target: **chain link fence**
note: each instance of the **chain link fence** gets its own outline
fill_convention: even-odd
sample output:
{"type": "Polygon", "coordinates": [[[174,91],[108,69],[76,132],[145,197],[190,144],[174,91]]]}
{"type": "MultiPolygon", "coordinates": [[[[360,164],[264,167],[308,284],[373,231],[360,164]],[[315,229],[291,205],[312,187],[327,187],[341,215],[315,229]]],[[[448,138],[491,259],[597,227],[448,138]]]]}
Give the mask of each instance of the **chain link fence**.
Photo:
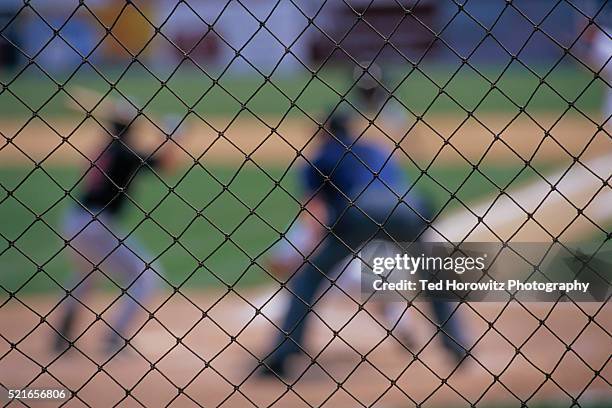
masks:
{"type": "Polygon", "coordinates": [[[346,0],[288,1],[10,1],[0,8],[0,325],[0,384],[3,406],[300,406],[367,407],[439,406],[604,407],[612,398],[609,258],[612,144],[609,132],[612,6],[606,1],[352,1],[346,0]],[[500,244],[492,258],[509,249],[536,274],[543,262],[524,258],[514,243],[538,243],[545,253],[560,245],[581,265],[599,264],[593,302],[560,295],[543,303],[516,299],[492,302],[439,298],[425,290],[390,300],[367,294],[365,247],[379,239],[395,244],[487,242],[500,244]],[[576,241],[589,244],[587,253],[574,250],[576,241]]]}

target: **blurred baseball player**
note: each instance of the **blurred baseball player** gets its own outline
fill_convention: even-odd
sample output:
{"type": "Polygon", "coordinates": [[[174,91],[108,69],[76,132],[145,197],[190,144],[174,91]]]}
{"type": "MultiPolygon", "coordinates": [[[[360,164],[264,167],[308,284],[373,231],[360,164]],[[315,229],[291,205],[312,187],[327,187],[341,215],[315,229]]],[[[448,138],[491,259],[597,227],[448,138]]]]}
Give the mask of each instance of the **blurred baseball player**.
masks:
{"type": "MultiPolygon", "coordinates": [[[[384,87],[386,80],[384,70],[376,63],[366,61],[359,64],[368,68],[365,72],[360,66],[354,68],[353,75],[356,85],[354,92],[356,106],[362,114],[376,120],[377,126],[389,136],[395,136],[408,127],[407,115],[397,100],[391,97],[389,92],[384,87]]],[[[302,217],[294,222],[292,226],[285,236],[274,248],[268,260],[268,267],[278,276],[290,276],[303,264],[303,254],[309,254],[320,241],[325,231],[317,221],[309,222],[302,217]]],[[[397,302],[380,302],[376,304],[388,329],[397,328],[396,338],[409,348],[414,343],[410,333],[407,329],[409,321],[405,306],[397,302]]],[[[361,265],[359,259],[348,259],[343,263],[339,263],[336,267],[336,273],[332,275],[340,275],[338,285],[342,287],[344,291],[353,292],[360,290],[360,281],[361,265]]],[[[330,295],[339,292],[330,290],[330,295]]]]}
{"type": "MultiPolygon", "coordinates": [[[[126,205],[133,190],[135,180],[144,170],[170,167],[174,156],[171,141],[166,142],[157,153],[152,157],[137,151],[134,146],[134,131],[130,125],[135,117],[135,111],[129,107],[116,103],[105,102],[106,111],[111,139],[94,161],[85,176],[83,189],[80,196],[67,212],[64,222],[64,232],[69,244],[70,258],[75,271],[73,282],[66,288],[71,291],[64,301],[61,319],[57,328],[58,333],[54,345],[57,351],[64,351],[73,339],[74,324],[81,303],[86,304],[86,299],[96,280],[103,274],[109,277],[124,290],[119,301],[119,309],[116,318],[108,323],[110,328],[105,345],[108,352],[115,352],[123,347],[123,338],[127,336],[128,326],[153,290],[156,274],[163,273],[157,264],[151,264],[153,258],[133,236],[129,236],[119,227],[119,216],[126,205]]],[[[177,133],[178,121],[163,130],[172,136],[177,133]]],[[[95,96],[89,91],[82,90],[71,94],[79,93],[81,99],[91,99],[95,96]]]]}
{"type": "Polygon", "coordinates": [[[360,65],[368,68],[364,71],[360,66],[355,68],[353,72],[353,78],[356,84],[354,91],[355,95],[355,103],[360,112],[371,119],[375,119],[376,126],[392,137],[402,134],[408,127],[408,118],[406,109],[400,103],[385,87],[388,86],[388,79],[386,73],[381,66],[373,62],[362,62],[360,65]]]}
{"type": "Polygon", "coordinates": [[[605,0],[590,0],[586,5],[588,8],[588,15],[592,17],[594,23],[589,26],[584,33],[584,38],[588,47],[588,52],[586,56],[586,61],[589,66],[604,82],[603,120],[603,124],[608,127],[610,126],[609,122],[612,114],[612,89],[610,85],[612,80],[612,2],[605,0]]]}
{"type": "MultiPolygon", "coordinates": [[[[279,242],[273,247],[270,255],[267,260],[267,268],[276,276],[282,278],[290,277],[302,267],[304,262],[304,257],[309,255],[321,241],[324,235],[324,229],[316,222],[311,222],[307,226],[304,217],[296,219],[289,230],[279,242]]],[[[400,302],[390,302],[382,300],[371,304],[376,307],[375,311],[381,315],[380,319],[387,330],[394,330],[394,337],[406,347],[411,348],[414,343],[412,336],[409,330],[409,317],[405,305],[400,302]]],[[[329,291],[329,295],[340,295],[345,292],[356,296],[361,289],[361,264],[359,259],[354,259],[350,256],[335,266],[332,276],[340,276],[336,284],[342,291],[329,291]]]]}
{"type": "MultiPolygon", "coordinates": [[[[310,311],[324,285],[331,285],[332,271],[342,260],[359,252],[363,245],[373,238],[398,242],[409,242],[418,240],[427,227],[428,216],[422,198],[407,192],[409,187],[399,163],[393,156],[376,145],[352,138],[348,129],[348,117],[343,114],[335,114],[327,121],[321,133],[321,144],[302,171],[302,183],[307,188],[304,204],[308,214],[304,218],[304,226],[322,223],[332,228],[315,247],[315,251],[301,269],[289,282],[291,292],[290,303],[281,326],[284,333],[279,334],[270,354],[265,358],[261,370],[261,374],[282,376],[287,373],[287,359],[304,349],[303,339],[310,311]]],[[[442,342],[456,359],[462,359],[465,351],[459,344],[461,338],[456,319],[450,319],[452,310],[448,303],[432,300],[436,323],[442,328],[442,342]]]]}

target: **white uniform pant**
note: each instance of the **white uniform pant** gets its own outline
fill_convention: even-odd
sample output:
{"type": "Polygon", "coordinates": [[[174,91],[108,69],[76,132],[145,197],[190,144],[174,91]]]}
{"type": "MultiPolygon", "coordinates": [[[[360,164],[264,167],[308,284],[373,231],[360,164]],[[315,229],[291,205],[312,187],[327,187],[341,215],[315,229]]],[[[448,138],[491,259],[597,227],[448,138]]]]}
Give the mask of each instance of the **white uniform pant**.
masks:
{"type": "Polygon", "coordinates": [[[599,73],[600,78],[608,84],[604,84],[603,122],[608,129],[612,126],[610,117],[612,113],[612,39],[610,38],[611,30],[603,26],[601,29],[597,29],[590,55],[589,61],[589,65],[593,71],[599,73]]]}
{"type": "Polygon", "coordinates": [[[113,218],[103,214],[99,215],[95,218],[87,211],[79,207],[74,207],[68,211],[64,227],[65,237],[69,242],[69,252],[76,271],[73,283],[68,287],[72,292],[72,297],[68,297],[69,307],[78,301],[86,304],[86,298],[96,280],[101,279],[105,275],[122,288],[126,290],[119,301],[119,313],[116,323],[110,324],[117,333],[124,335],[127,326],[138,310],[142,308],[147,298],[151,293],[161,273],[159,268],[151,264],[153,257],[132,237],[128,237],[117,227],[113,218]]]}

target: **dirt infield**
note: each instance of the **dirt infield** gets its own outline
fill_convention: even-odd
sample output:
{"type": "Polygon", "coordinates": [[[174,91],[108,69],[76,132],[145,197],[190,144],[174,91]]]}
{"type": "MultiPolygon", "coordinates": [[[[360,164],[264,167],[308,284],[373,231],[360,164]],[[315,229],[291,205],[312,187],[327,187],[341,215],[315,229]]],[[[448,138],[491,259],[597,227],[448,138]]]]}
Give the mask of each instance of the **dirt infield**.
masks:
{"type": "MultiPolygon", "coordinates": [[[[95,376],[77,393],[82,400],[92,406],[110,406],[120,401],[126,394],[120,387],[133,388],[132,395],[145,406],[163,406],[177,396],[176,387],[184,388],[184,393],[201,405],[237,407],[252,406],[248,400],[259,406],[267,406],[279,398],[274,406],[285,407],[319,406],[342,407],[361,406],[354,398],[368,407],[380,398],[374,406],[393,407],[414,405],[406,395],[425,406],[465,406],[467,401],[496,402],[504,401],[518,403],[516,399],[570,401],[562,389],[574,396],[581,393],[581,401],[610,395],[610,385],[593,374],[596,369],[608,382],[612,375],[609,359],[610,338],[603,330],[612,331],[611,305],[581,304],[580,308],[592,315],[600,308],[592,324],[578,306],[567,303],[554,306],[550,304],[505,305],[496,303],[464,305],[460,308],[472,340],[480,339],[472,352],[478,362],[471,360],[442,385],[439,377],[446,378],[452,369],[436,340],[419,353],[417,361],[407,352],[369,317],[348,302],[322,305],[321,313],[327,323],[337,329],[352,316],[358,316],[338,335],[362,354],[368,353],[366,363],[337,338],[317,360],[334,379],[316,368],[311,369],[290,391],[278,381],[246,378],[256,363],[255,355],[262,355],[269,340],[270,324],[262,317],[255,318],[255,309],[234,295],[226,296],[200,323],[201,312],[177,295],[172,298],[133,340],[134,345],[149,361],[156,361],[154,369],[139,354],[125,352],[104,365],[105,355],[96,348],[100,345],[101,325],[94,326],[77,344],[93,361],[74,351],[48,366],[48,373],[40,374],[40,369],[31,359],[46,365],[56,356],[49,351],[50,329],[44,325],[37,328],[9,354],[6,342],[1,345],[0,382],[5,386],[22,387],[41,374],[31,387],[58,387],[52,376],[60,379],[68,387],[79,390],[90,376],[95,376]],[[489,328],[487,321],[495,321],[494,329],[489,328]],[[336,381],[342,381],[342,387],[337,391],[336,381]],[[538,319],[544,318],[546,323],[540,327],[538,319]],[[386,377],[397,380],[394,387],[386,377]],[[174,336],[182,338],[178,346],[174,336]],[[204,360],[211,365],[205,370],[204,360]],[[240,383],[239,392],[233,388],[240,383]],[[546,381],[546,373],[553,379],[546,381]]],[[[12,300],[0,313],[3,336],[15,342],[38,325],[39,319],[12,300]]],[[[415,352],[428,342],[434,332],[432,325],[418,313],[414,313],[415,352]]],[[[311,351],[316,352],[333,338],[330,330],[315,322],[309,336],[311,351]]],[[[186,292],[187,296],[202,308],[207,308],[222,293],[208,292],[186,292]]],[[[51,297],[24,300],[40,313],[46,313],[55,300],[51,297]]],[[[175,406],[196,406],[184,394],[174,400],[175,406]]],[[[108,302],[108,297],[100,296],[90,303],[97,311],[108,302]]],[[[254,291],[244,294],[255,304],[266,293],[254,291]]],[[[139,406],[129,396],[120,406],[139,406]]],[[[68,406],[84,406],[81,401],[73,400],[68,406]]],[[[415,308],[424,309],[426,305],[416,303],[415,308]]],[[[277,313],[263,311],[272,318],[277,313]]],[[[283,310],[276,305],[270,305],[275,310],[283,310]]]]}
{"type": "MultiPolygon", "coordinates": [[[[540,114],[533,119],[524,114],[514,119],[512,115],[496,114],[481,114],[476,117],[449,115],[427,116],[412,127],[413,122],[400,129],[382,125],[388,137],[383,136],[381,131],[372,127],[368,128],[365,123],[355,125],[355,132],[377,140],[391,148],[397,143],[418,163],[424,166],[436,158],[436,163],[465,162],[462,156],[474,162],[482,158],[484,165],[505,162],[522,164],[523,160],[533,157],[533,161],[570,161],[572,155],[584,158],[612,151],[611,138],[586,119],[577,115],[566,115],[560,118],[551,114],[540,114]]],[[[210,126],[198,120],[192,121],[186,135],[179,142],[193,157],[181,152],[181,159],[191,161],[195,158],[207,163],[242,163],[247,155],[258,163],[266,164],[287,165],[295,156],[297,151],[306,148],[315,128],[310,120],[289,117],[280,123],[278,118],[265,118],[266,125],[254,118],[240,117],[233,122],[228,118],[210,118],[210,126]]],[[[23,120],[1,120],[0,131],[4,138],[0,140],[0,164],[29,163],[33,160],[54,163],[73,163],[86,161],[79,151],[92,158],[102,140],[100,126],[91,118],[79,127],[79,121],[75,118],[50,122],[56,132],[38,118],[25,125],[23,120]]],[[[143,119],[139,122],[140,144],[150,147],[161,141],[161,133],[143,119]]]]}

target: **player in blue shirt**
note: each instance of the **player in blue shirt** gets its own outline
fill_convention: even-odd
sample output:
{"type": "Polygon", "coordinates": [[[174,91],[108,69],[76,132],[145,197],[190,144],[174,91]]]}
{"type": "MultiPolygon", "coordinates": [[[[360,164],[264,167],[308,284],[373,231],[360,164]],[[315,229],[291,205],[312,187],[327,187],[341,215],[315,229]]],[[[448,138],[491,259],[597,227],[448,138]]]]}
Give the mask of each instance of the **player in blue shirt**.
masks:
{"type": "MultiPolygon", "coordinates": [[[[321,144],[301,172],[302,183],[306,189],[304,205],[307,214],[303,224],[321,228],[322,223],[328,232],[303,267],[289,283],[291,294],[290,304],[281,327],[288,335],[281,333],[272,351],[263,362],[262,374],[283,376],[287,370],[286,362],[288,357],[304,349],[303,340],[306,322],[309,313],[324,284],[331,285],[331,280],[338,277],[329,275],[336,265],[351,255],[355,256],[365,244],[374,239],[398,242],[411,242],[419,239],[428,226],[427,206],[417,194],[409,191],[409,185],[399,163],[391,154],[375,144],[352,138],[348,129],[348,116],[339,113],[332,116],[321,131],[321,144]]],[[[460,336],[455,320],[448,320],[453,311],[448,303],[433,299],[432,303],[437,324],[443,328],[442,340],[446,348],[460,361],[466,353],[458,343],[460,336]]]]}

